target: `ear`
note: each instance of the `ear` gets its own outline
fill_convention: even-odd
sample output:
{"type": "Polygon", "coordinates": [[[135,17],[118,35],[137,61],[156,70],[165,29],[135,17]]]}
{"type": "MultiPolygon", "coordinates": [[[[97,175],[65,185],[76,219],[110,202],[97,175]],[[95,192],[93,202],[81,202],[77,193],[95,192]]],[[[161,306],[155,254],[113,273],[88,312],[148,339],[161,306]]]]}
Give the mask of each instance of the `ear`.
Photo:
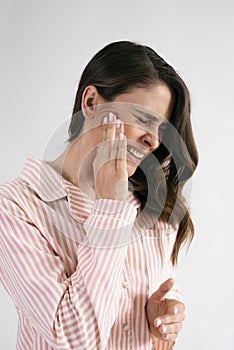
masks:
{"type": "Polygon", "coordinates": [[[82,112],[85,118],[90,119],[94,118],[97,104],[101,103],[101,100],[103,100],[97,90],[95,86],[91,85],[88,85],[85,89],[82,96],[82,102],[81,104],[82,108],[82,112]]]}

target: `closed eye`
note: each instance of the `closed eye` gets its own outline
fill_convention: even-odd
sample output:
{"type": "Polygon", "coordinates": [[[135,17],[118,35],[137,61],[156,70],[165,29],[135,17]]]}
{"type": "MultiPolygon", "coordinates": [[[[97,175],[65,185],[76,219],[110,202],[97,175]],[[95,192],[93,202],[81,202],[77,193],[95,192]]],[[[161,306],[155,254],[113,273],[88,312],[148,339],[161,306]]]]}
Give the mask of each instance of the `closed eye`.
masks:
{"type": "Polygon", "coordinates": [[[151,125],[151,121],[149,120],[138,117],[137,118],[140,122],[149,126],[151,125]]]}
{"type": "MultiPolygon", "coordinates": [[[[149,119],[145,119],[135,115],[135,116],[140,123],[146,125],[146,126],[151,128],[153,132],[154,128],[154,125],[155,121],[149,119]]],[[[169,122],[164,122],[163,124],[162,122],[158,129],[158,138],[161,140],[167,129],[168,123],[169,122]]],[[[157,121],[156,124],[158,124],[157,121]]]]}

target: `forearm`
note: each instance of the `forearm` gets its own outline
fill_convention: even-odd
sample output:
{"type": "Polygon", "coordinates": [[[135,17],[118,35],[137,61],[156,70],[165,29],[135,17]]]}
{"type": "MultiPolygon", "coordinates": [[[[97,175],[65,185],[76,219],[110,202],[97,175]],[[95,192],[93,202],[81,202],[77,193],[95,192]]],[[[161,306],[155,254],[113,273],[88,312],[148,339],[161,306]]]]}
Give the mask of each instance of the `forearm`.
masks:
{"type": "MultiPolygon", "coordinates": [[[[23,214],[15,204],[8,201],[8,208],[1,207],[0,215],[1,219],[0,231],[1,235],[1,259],[2,263],[1,276],[7,286],[7,290],[22,314],[26,317],[31,325],[51,347],[58,349],[88,348],[96,349],[107,342],[110,335],[110,330],[114,321],[119,298],[118,290],[119,280],[126,252],[127,244],[117,247],[118,240],[114,239],[114,233],[120,239],[119,246],[122,240],[118,230],[127,233],[135,216],[135,209],[127,207],[124,215],[123,209],[119,210],[119,217],[116,223],[112,223],[104,231],[104,216],[101,210],[103,202],[95,208],[84,226],[87,240],[79,244],[77,252],[77,266],[73,274],[69,278],[61,258],[52,252],[51,247],[35,226],[23,218],[23,214]],[[94,243],[106,242],[105,233],[109,239],[113,236],[114,248],[110,245],[108,249],[95,246],[94,243]],[[129,221],[122,216],[130,217],[129,221]],[[102,235],[98,241],[98,233],[102,235]]],[[[115,211],[112,216],[116,216],[115,211]]]]}

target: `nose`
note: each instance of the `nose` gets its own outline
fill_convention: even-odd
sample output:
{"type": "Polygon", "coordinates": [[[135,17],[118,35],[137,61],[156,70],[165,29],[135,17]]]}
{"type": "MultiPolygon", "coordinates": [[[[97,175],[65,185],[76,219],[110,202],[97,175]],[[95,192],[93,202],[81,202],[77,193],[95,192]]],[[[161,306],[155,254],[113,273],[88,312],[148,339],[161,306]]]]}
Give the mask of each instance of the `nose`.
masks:
{"type": "Polygon", "coordinates": [[[152,151],[158,148],[160,144],[161,141],[160,140],[158,136],[159,135],[155,135],[147,133],[147,134],[144,135],[143,138],[144,145],[150,148],[151,152],[152,151]]]}

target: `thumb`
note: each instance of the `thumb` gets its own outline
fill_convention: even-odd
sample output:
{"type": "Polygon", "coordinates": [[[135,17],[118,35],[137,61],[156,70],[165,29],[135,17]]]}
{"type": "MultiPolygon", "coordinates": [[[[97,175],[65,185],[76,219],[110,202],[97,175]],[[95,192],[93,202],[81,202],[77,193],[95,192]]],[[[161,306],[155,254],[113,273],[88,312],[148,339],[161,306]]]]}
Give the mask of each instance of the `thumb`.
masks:
{"type": "Polygon", "coordinates": [[[157,291],[153,293],[152,298],[157,301],[162,301],[166,295],[172,288],[174,284],[174,280],[175,279],[171,278],[162,283],[157,291]]]}

